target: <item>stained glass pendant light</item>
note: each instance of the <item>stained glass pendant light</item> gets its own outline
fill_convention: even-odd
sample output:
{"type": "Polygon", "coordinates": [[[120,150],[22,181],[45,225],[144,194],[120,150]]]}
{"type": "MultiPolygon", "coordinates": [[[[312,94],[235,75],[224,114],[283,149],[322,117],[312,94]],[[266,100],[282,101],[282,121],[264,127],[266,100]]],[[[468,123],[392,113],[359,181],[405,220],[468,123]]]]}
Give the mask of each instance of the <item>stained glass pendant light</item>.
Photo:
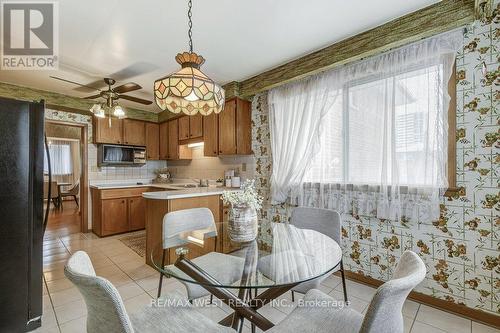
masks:
{"type": "Polygon", "coordinates": [[[163,110],[168,110],[174,113],[178,113],[182,112],[188,115],[194,115],[199,112],[203,115],[208,115],[213,112],[218,113],[224,109],[225,97],[224,90],[216,83],[202,72],[199,67],[206,61],[203,57],[193,52],[192,33],[192,14],[191,10],[192,6],[192,1],[188,0],[188,22],[189,52],[178,53],[175,59],[181,65],[181,69],[163,78],[156,80],[154,86],[154,91],[156,104],[163,110]]]}

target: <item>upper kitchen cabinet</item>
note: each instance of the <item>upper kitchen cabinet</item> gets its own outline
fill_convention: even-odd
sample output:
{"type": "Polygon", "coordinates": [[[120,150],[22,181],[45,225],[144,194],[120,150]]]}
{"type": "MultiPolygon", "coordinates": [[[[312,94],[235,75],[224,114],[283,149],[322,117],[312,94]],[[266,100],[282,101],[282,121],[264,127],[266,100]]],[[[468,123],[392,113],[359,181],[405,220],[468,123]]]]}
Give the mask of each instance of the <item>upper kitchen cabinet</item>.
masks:
{"type": "Polygon", "coordinates": [[[218,115],[218,120],[219,146],[218,154],[227,155],[232,155],[236,154],[236,99],[225,102],[225,107],[223,111],[218,115]]]}
{"type": "Polygon", "coordinates": [[[192,116],[183,116],[179,118],[178,119],[178,139],[179,141],[188,140],[190,136],[189,130],[190,126],[189,127],[190,122],[189,118],[192,116]]]}
{"type": "Polygon", "coordinates": [[[248,155],[252,154],[251,141],[251,102],[244,100],[240,99],[236,99],[236,153],[239,155],[248,155]]]}
{"type": "Polygon", "coordinates": [[[94,143],[123,144],[123,140],[122,133],[123,123],[121,119],[115,118],[100,118],[94,117],[94,143]]]}
{"type": "Polygon", "coordinates": [[[203,138],[203,116],[199,113],[192,116],[183,116],[178,118],[179,134],[179,141],[182,141],[194,139],[199,139],[203,138]]]}
{"type": "Polygon", "coordinates": [[[169,122],[164,122],[159,125],[159,156],[161,160],[164,160],[168,159],[168,130],[169,122]]]}
{"type": "Polygon", "coordinates": [[[212,113],[207,116],[203,116],[203,130],[204,152],[204,156],[218,156],[218,114],[212,113]]]}
{"type": "Polygon", "coordinates": [[[180,124],[179,120],[182,118],[171,120],[164,123],[160,124],[160,155],[161,159],[172,160],[187,159],[191,159],[192,157],[191,149],[187,148],[187,144],[179,144],[179,134],[180,124]]]}
{"type": "Polygon", "coordinates": [[[179,146],[178,142],[179,138],[178,133],[179,133],[178,128],[178,123],[179,123],[177,119],[169,121],[168,122],[168,142],[167,155],[167,159],[174,159],[174,160],[179,158],[179,146]]]}
{"type": "Polygon", "coordinates": [[[140,146],[146,146],[145,129],[145,122],[131,119],[121,119],[112,117],[110,118],[94,118],[94,142],[97,143],[120,144],[140,146]]]}
{"type": "Polygon", "coordinates": [[[155,123],[145,123],[146,141],[146,158],[149,160],[160,160],[160,125],[155,123]]]}
{"type": "Polygon", "coordinates": [[[145,122],[136,120],[128,119],[123,119],[123,143],[129,145],[144,146],[146,145],[145,122]]]}
{"type": "Polygon", "coordinates": [[[218,155],[248,155],[252,153],[251,146],[251,111],[250,102],[238,98],[234,98],[227,101],[225,105],[225,109],[220,113],[218,115],[218,155]]]}
{"type": "Polygon", "coordinates": [[[196,115],[192,116],[189,117],[189,122],[190,126],[189,135],[190,139],[202,138],[203,136],[203,117],[201,114],[197,113],[196,115]]]}

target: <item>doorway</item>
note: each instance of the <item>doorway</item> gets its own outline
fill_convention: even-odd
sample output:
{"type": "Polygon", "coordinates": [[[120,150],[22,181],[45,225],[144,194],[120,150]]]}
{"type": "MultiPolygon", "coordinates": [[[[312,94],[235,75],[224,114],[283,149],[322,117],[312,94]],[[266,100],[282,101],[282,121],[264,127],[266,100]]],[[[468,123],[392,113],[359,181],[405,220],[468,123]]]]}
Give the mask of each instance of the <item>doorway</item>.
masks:
{"type": "Polygon", "coordinates": [[[44,199],[50,201],[50,208],[46,232],[46,236],[62,237],[81,232],[88,233],[88,188],[87,151],[88,127],[84,124],[46,120],[45,125],[45,133],[48,143],[52,176],[52,182],[48,181],[48,161],[45,157],[44,170],[45,179],[44,188],[44,199]],[[49,187],[51,195],[48,199],[49,187]]]}

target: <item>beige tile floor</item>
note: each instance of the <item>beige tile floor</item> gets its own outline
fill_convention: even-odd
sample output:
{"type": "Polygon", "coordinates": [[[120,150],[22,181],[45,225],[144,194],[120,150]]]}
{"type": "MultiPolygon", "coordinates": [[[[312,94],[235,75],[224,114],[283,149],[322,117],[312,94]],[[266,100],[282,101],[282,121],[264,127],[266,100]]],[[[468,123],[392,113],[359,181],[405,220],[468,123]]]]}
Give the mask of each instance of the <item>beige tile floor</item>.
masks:
{"type": "MultiPolygon", "coordinates": [[[[91,258],[97,274],[108,279],[116,286],[122,297],[128,312],[132,313],[148,305],[156,295],[158,284],[158,272],[144,264],[144,260],[118,240],[119,236],[98,239],[94,234],[78,234],[62,237],[51,236],[44,241],[44,294],[43,298],[44,312],[42,319],[42,327],[35,332],[53,332],[70,333],[85,332],[86,310],[84,301],[80,293],[64,275],[63,268],[68,257],[77,250],[85,250],[91,258]]],[[[420,333],[448,332],[453,333],[491,333],[500,331],[473,321],[408,300],[404,305],[403,312],[405,323],[405,332],[420,333]]],[[[351,281],[347,281],[348,294],[353,308],[364,313],[376,289],[351,281]]],[[[258,311],[276,324],[294,309],[290,293],[286,293],[279,304],[269,305],[258,311]]],[[[197,306],[198,311],[217,321],[231,313],[231,308],[218,302],[216,306],[197,306]]],[[[321,286],[321,290],[338,299],[343,299],[340,279],[332,274],[321,286]]],[[[185,293],[184,286],[174,279],[164,279],[163,292],[178,291],[185,293]]],[[[244,332],[250,332],[249,324],[245,321],[244,332]]]]}

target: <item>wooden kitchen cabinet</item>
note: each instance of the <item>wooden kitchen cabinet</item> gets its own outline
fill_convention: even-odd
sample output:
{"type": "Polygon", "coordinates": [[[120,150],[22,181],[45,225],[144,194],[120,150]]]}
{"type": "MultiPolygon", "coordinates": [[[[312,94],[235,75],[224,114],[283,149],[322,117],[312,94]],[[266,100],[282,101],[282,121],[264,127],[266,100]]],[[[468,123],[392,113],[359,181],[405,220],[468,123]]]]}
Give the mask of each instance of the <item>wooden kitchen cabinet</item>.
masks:
{"type": "Polygon", "coordinates": [[[218,156],[218,114],[212,113],[207,116],[203,116],[203,130],[204,152],[204,156],[218,156]]]}
{"type": "Polygon", "coordinates": [[[123,119],[123,143],[127,145],[143,146],[147,145],[146,144],[145,122],[137,120],[129,119],[123,119]]]}
{"type": "Polygon", "coordinates": [[[129,230],[127,211],[127,198],[119,198],[117,199],[110,199],[102,200],[102,220],[101,235],[104,236],[130,231],[129,230]]]}
{"type": "Polygon", "coordinates": [[[178,119],[178,129],[179,141],[191,140],[192,139],[203,138],[203,116],[199,113],[192,116],[183,116],[178,119]]]}
{"type": "Polygon", "coordinates": [[[160,160],[160,125],[155,123],[145,123],[146,143],[146,156],[147,160],[160,160]]]}
{"type": "Polygon", "coordinates": [[[227,101],[225,105],[225,109],[220,113],[218,115],[218,120],[219,146],[218,154],[223,155],[233,155],[237,153],[236,144],[236,101],[235,99],[227,101]]]}
{"type": "Polygon", "coordinates": [[[251,103],[248,101],[240,99],[236,99],[236,155],[248,155],[252,154],[251,141],[251,103]]]}
{"type": "Polygon", "coordinates": [[[167,159],[172,159],[174,160],[179,158],[178,127],[178,120],[176,119],[174,120],[168,121],[168,142],[167,159]]]}
{"type": "Polygon", "coordinates": [[[183,116],[179,118],[178,119],[178,140],[183,141],[181,140],[186,140],[190,138],[190,117],[192,116],[183,116]]]}
{"type": "Polygon", "coordinates": [[[94,142],[97,143],[120,144],[138,146],[146,146],[146,139],[145,122],[131,119],[121,119],[112,117],[110,118],[97,118],[96,116],[94,123],[94,142]]]}
{"type": "Polygon", "coordinates": [[[139,230],[145,228],[145,221],[146,205],[144,197],[132,197],[128,199],[128,212],[129,230],[139,230]]]}
{"type": "Polygon", "coordinates": [[[164,160],[168,159],[168,128],[169,124],[168,122],[164,122],[159,125],[159,150],[160,160],[164,160]]]}
{"type": "Polygon", "coordinates": [[[145,186],[143,187],[108,189],[103,189],[91,188],[92,206],[92,231],[97,235],[101,237],[137,230],[145,228],[146,212],[146,202],[142,195],[143,192],[149,192],[161,190],[161,189],[145,186]]]}
{"type": "Polygon", "coordinates": [[[199,138],[203,137],[203,116],[199,113],[197,113],[197,114],[193,116],[189,116],[189,138],[192,139],[199,138]]]}
{"type": "Polygon", "coordinates": [[[219,146],[218,155],[248,155],[252,153],[251,144],[251,106],[250,102],[237,98],[233,98],[226,102],[224,110],[218,114],[218,141],[219,139],[218,148],[219,146]]]}
{"type": "Polygon", "coordinates": [[[123,123],[121,119],[111,117],[101,118],[94,117],[94,143],[123,144],[122,131],[123,123]]]}

